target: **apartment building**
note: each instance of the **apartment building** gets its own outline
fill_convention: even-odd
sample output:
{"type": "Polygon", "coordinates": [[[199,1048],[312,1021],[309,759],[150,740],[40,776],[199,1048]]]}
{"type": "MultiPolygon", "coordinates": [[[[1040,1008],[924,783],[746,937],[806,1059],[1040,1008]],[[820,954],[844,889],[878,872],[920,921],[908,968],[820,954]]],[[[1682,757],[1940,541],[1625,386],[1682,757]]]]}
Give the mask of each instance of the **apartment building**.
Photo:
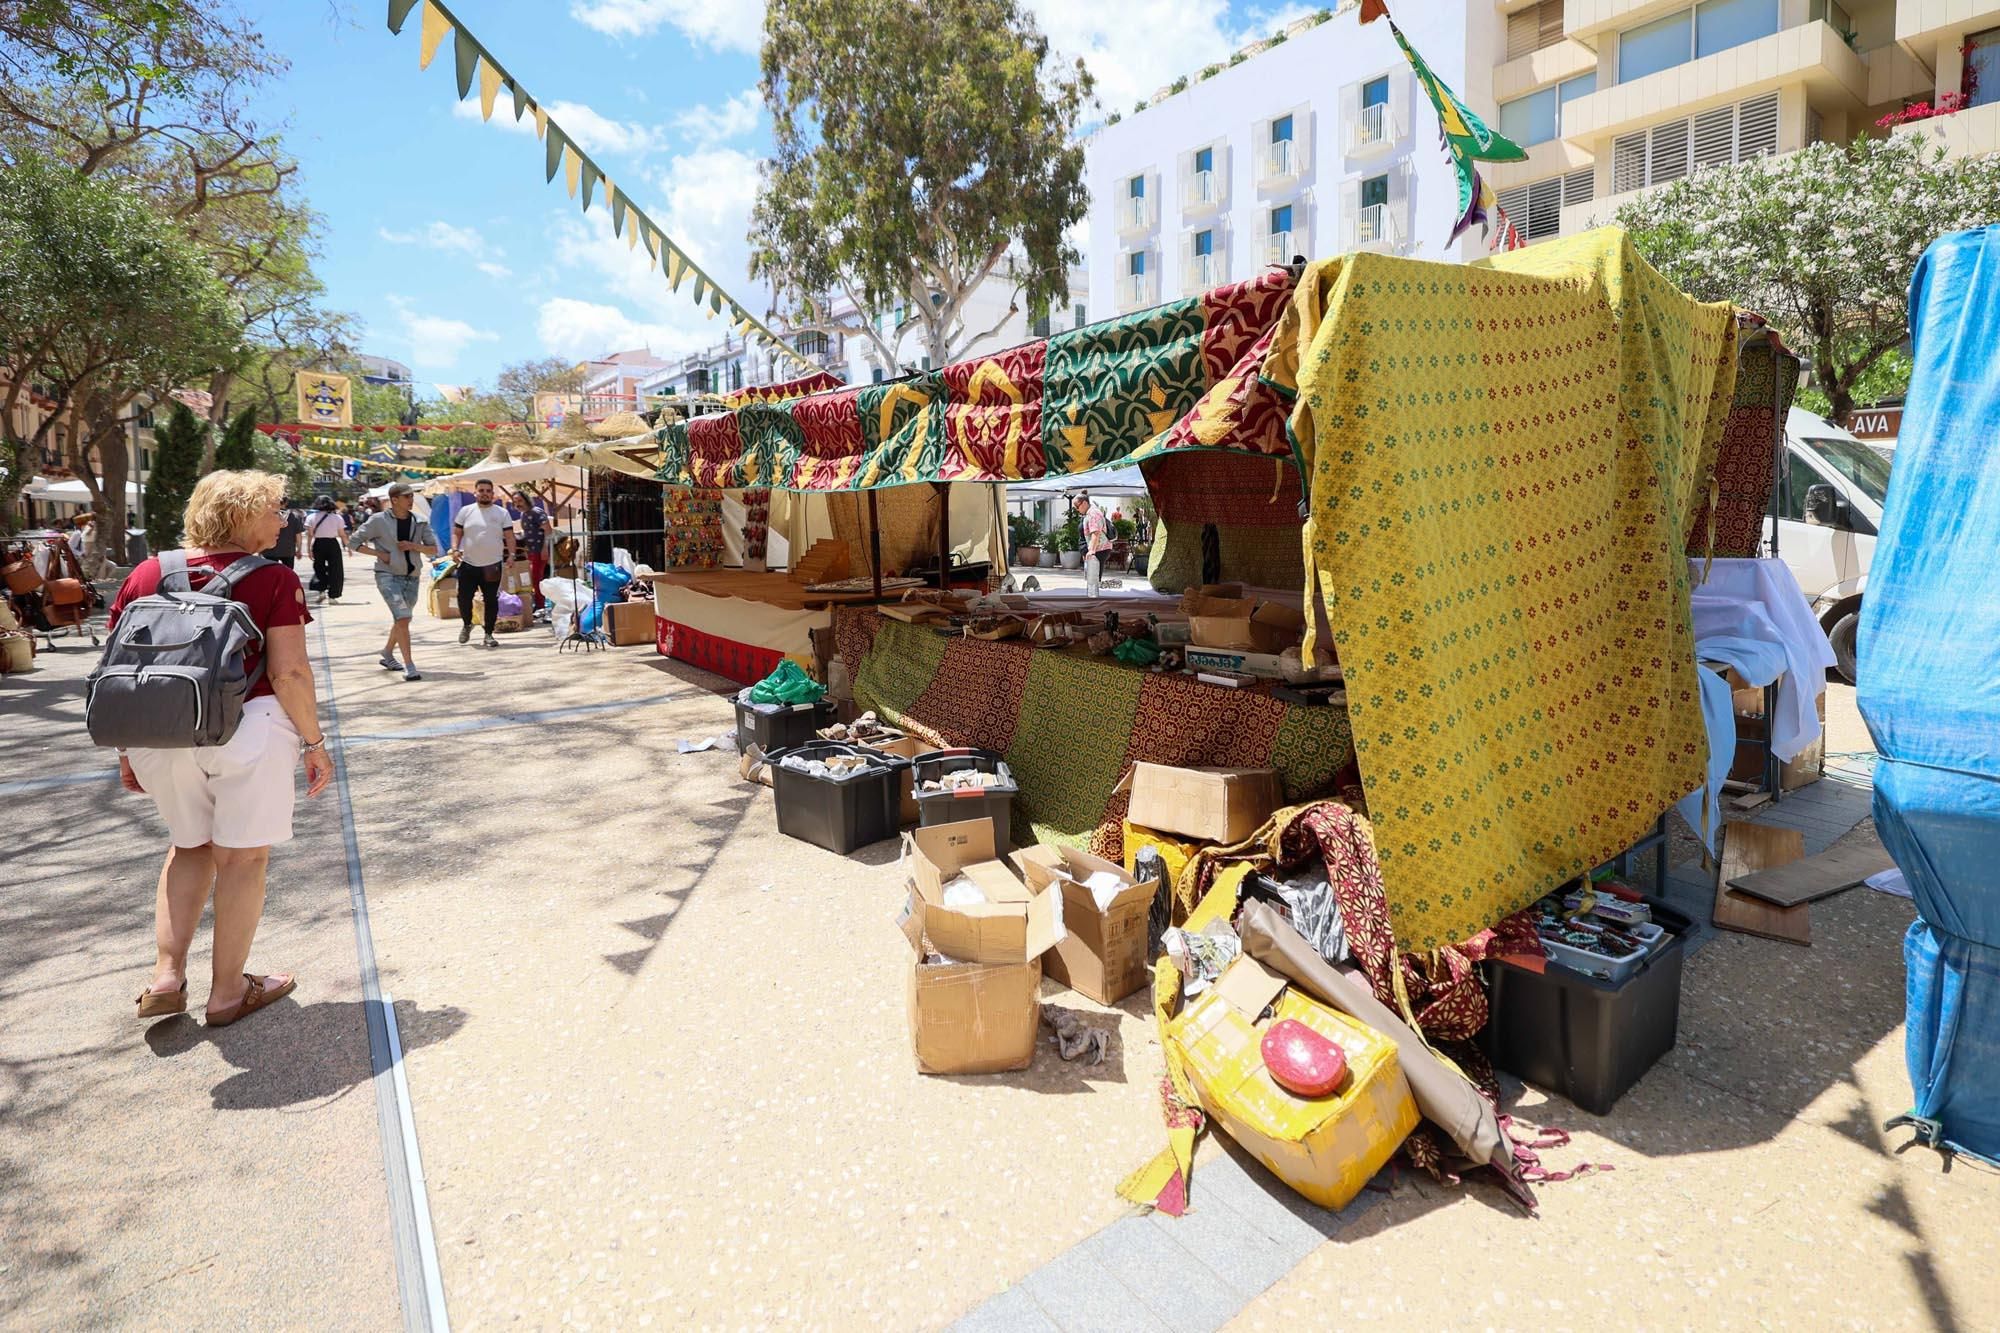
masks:
{"type": "MultiPolygon", "coordinates": [[[[1086,142],[1086,171],[1093,204],[1089,222],[1090,308],[1099,316],[1134,310],[1252,276],[1268,264],[1364,249],[1435,259],[1477,258],[1488,250],[1477,231],[1446,245],[1458,212],[1456,176],[1439,146],[1436,121],[1386,24],[1359,26],[1349,5],[1335,16],[1308,18],[1156,92],[1143,108],[1110,119],[1086,142]]],[[[1492,108],[1493,52],[1502,41],[1508,20],[1489,0],[1456,1],[1398,7],[1397,22],[1431,67],[1477,112],[1492,108]]]]}
{"type": "Polygon", "coordinates": [[[654,355],[649,348],[616,351],[583,364],[584,380],[581,398],[582,414],[587,420],[598,420],[617,412],[635,410],[642,384],[673,366],[673,360],[654,355]]]}
{"type": "Polygon", "coordinates": [[[1488,167],[1503,208],[1531,242],[1610,221],[1622,202],[1696,170],[1879,132],[1875,122],[1917,101],[1935,105],[1948,94],[1964,98],[1965,110],[1900,126],[1890,132],[1936,135],[1958,154],[2000,150],[2000,0],[1497,0],[1505,37],[1490,77],[1498,127],[1530,150],[1527,161],[1488,167]]]}

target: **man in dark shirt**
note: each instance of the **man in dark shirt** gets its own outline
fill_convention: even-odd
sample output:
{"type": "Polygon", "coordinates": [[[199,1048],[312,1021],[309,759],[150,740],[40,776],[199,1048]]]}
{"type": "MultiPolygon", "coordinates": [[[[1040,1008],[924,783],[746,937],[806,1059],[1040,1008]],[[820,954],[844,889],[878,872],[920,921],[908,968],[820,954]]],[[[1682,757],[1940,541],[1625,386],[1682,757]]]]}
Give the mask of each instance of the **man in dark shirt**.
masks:
{"type": "Polygon", "coordinates": [[[533,608],[539,612],[545,605],[540,589],[548,570],[547,552],[550,527],[550,516],[542,497],[524,490],[516,495],[521,531],[520,549],[530,562],[533,587],[533,608]]]}
{"type": "Polygon", "coordinates": [[[301,507],[295,501],[287,500],[283,519],[276,540],[271,548],[261,553],[264,558],[292,567],[296,561],[299,539],[305,528],[305,517],[301,507]]]}

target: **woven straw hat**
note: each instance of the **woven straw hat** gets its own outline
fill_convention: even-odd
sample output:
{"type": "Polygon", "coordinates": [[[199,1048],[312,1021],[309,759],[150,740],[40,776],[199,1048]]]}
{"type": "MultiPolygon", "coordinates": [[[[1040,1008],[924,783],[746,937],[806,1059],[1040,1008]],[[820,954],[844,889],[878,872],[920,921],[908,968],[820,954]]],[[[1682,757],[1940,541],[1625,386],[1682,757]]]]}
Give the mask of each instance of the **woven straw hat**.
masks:
{"type": "Polygon", "coordinates": [[[577,416],[571,416],[558,426],[541,432],[535,443],[551,453],[574,445],[595,443],[597,439],[590,426],[577,416]]]}
{"type": "Polygon", "coordinates": [[[492,432],[489,453],[484,462],[494,464],[503,464],[540,456],[524,429],[518,426],[506,426],[492,432]]]}
{"type": "Polygon", "coordinates": [[[591,426],[591,430],[597,438],[606,440],[623,438],[644,433],[651,429],[640,415],[632,411],[620,411],[591,426]]]}

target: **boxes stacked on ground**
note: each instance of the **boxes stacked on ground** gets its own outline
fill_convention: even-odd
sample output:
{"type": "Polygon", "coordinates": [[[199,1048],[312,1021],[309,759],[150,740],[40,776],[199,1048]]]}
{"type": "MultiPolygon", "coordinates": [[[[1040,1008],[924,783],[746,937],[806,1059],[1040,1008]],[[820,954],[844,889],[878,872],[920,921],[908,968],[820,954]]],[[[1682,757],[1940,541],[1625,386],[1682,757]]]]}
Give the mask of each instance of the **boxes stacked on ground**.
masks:
{"type": "Polygon", "coordinates": [[[614,601],[606,605],[606,625],[611,643],[620,646],[643,645],[655,643],[655,609],[650,601],[614,601]]]}
{"type": "Polygon", "coordinates": [[[928,751],[918,756],[913,763],[914,794],[921,824],[927,827],[986,817],[992,821],[995,848],[1003,854],[1012,849],[1011,824],[1012,801],[1019,791],[1000,753],[975,747],[928,751]],[[944,790],[925,791],[926,785],[949,780],[949,774],[982,774],[975,785],[947,785],[944,790]]]}
{"type": "Polygon", "coordinates": [[[1652,920],[1665,934],[1640,965],[1616,982],[1589,976],[1552,960],[1540,974],[1501,959],[1485,965],[1492,1013],[1479,1041],[1496,1066],[1546,1090],[1562,1095],[1589,1113],[1602,1115],[1676,1044],[1679,998],[1689,918],[1656,901],[1648,900],[1652,920]]]}
{"type": "Polygon", "coordinates": [[[905,853],[912,887],[900,924],[913,952],[908,999],[913,1048],[920,1073],[970,1074],[1022,1069],[1031,1065],[1038,1035],[1041,958],[1065,936],[1061,900],[1055,890],[1032,891],[995,855],[990,820],[921,828],[909,835],[905,853]]]}
{"type": "Polygon", "coordinates": [[[1021,871],[1031,892],[1055,888],[1063,894],[1064,937],[1043,961],[1048,977],[1101,1004],[1113,1005],[1148,984],[1147,919],[1158,881],[1139,884],[1122,867],[1077,849],[1043,844],[1017,852],[1010,859],[1021,871]]]}
{"type": "Polygon", "coordinates": [[[767,755],[778,749],[790,748],[814,740],[819,730],[834,723],[837,716],[837,704],[830,698],[824,698],[817,703],[790,705],[751,703],[750,688],[746,687],[735,698],[737,748],[740,753],[754,744],[767,755]]]}
{"type": "Polygon", "coordinates": [[[844,855],[869,844],[897,836],[900,828],[900,773],[909,765],[906,760],[850,743],[816,740],[770,753],[767,758],[773,782],[779,832],[844,855]]]}

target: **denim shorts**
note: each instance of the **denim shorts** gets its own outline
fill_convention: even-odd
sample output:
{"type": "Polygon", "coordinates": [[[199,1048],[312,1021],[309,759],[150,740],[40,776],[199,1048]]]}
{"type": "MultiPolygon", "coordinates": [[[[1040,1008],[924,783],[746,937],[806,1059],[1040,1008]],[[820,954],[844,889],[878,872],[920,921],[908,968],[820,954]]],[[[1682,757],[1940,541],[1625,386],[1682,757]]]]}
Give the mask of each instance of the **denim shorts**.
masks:
{"type": "Polygon", "coordinates": [[[375,574],[376,587],[396,621],[412,619],[419,592],[420,578],[416,575],[399,575],[379,570],[375,574]]]}

